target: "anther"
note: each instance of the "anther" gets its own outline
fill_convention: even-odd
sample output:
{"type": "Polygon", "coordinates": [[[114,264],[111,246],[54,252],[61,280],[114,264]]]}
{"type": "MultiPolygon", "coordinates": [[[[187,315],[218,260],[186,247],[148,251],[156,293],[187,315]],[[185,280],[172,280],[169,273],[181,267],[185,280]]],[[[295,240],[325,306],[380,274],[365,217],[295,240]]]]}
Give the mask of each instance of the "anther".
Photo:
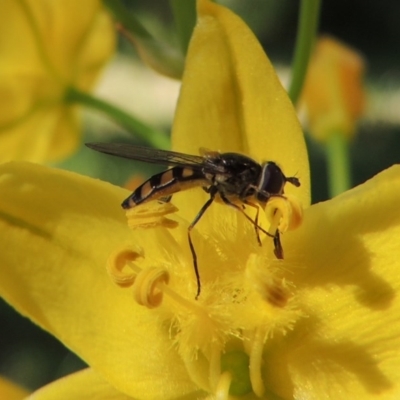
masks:
{"type": "Polygon", "coordinates": [[[267,302],[268,301],[272,306],[281,308],[285,307],[289,299],[289,294],[287,290],[282,283],[276,279],[264,284],[264,289],[261,293],[267,302]]]}
{"type": "Polygon", "coordinates": [[[133,262],[142,256],[140,252],[136,252],[128,248],[124,248],[116,251],[110,255],[107,261],[107,271],[114,283],[121,287],[127,287],[131,286],[134,282],[136,278],[138,269],[133,262]]]}
{"type": "Polygon", "coordinates": [[[131,229],[142,228],[153,228],[158,226],[162,226],[168,228],[174,228],[178,225],[177,221],[165,217],[165,215],[171,214],[177,212],[178,208],[169,202],[157,201],[146,203],[138,206],[130,208],[126,210],[126,216],[128,221],[128,225],[131,229]]]}
{"type": "Polygon", "coordinates": [[[145,306],[149,308],[153,308],[158,307],[161,303],[163,299],[163,286],[169,282],[169,275],[167,271],[162,268],[155,268],[147,268],[141,271],[137,276],[134,283],[133,288],[133,294],[134,298],[138,304],[145,306]]]}
{"type": "Polygon", "coordinates": [[[246,268],[246,275],[252,287],[261,297],[264,301],[277,308],[284,308],[287,304],[291,296],[291,291],[289,290],[289,286],[284,278],[280,276],[280,269],[271,265],[269,268],[263,268],[264,261],[263,256],[252,253],[249,257],[246,268]]]}

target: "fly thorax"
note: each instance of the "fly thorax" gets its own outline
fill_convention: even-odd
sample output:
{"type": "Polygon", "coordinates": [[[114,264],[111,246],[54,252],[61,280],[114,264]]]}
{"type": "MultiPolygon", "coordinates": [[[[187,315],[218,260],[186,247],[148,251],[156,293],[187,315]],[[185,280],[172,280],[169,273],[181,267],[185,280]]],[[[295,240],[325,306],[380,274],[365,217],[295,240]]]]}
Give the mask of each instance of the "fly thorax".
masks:
{"type": "Polygon", "coordinates": [[[208,173],[204,173],[205,178],[211,182],[214,183],[216,180],[216,175],[214,174],[208,173]]]}
{"type": "Polygon", "coordinates": [[[222,174],[216,174],[214,177],[214,181],[217,183],[223,184],[227,182],[228,179],[227,176],[226,176],[222,174]]]}

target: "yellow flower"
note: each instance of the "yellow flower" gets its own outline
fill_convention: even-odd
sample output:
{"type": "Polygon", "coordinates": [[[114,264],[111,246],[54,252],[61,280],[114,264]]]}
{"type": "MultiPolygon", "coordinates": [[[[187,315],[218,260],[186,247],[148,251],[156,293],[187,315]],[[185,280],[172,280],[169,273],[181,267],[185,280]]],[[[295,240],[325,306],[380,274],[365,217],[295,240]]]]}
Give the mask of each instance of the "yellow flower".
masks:
{"type": "Polygon", "coordinates": [[[1,377],[0,378],[0,398],[2,399],[13,400],[21,400],[27,397],[28,396],[28,392],[24,389],[20,387],[1,377]]]}
{"type": "Polygon", "coordinates": [[[190,47],[174,129],[174,143],[177,150],[193,153],[201,146],[227,151],[244,151],[259,161],[264,158],[277,161],[287,174],[296,174],[303,184],[300,188],[288,187],[289,195],[298,197],[305,208],[303,226],[283,235],[285,260],[278,260],[273,256],[271,238],[263,238],[263,247],[258,246],[252,225],[239,213],[225,205],[213,204],[192,232],[201,274],[202,292],[198,300],[194,299],[196,288],[192,259],[187,242],[187,226],[207,197],[200,189],[176,195],[170,205],[161,205],[156,202],[132,210],[143,225],[147,222],[153,226],[130,229],[118,204],[130,193],[126,190],[82,176],[26,163],[11,163],[0,166],[0,293],[8,302],[58,338],[87,362],[91,367],[40,389],[32,399],[72,398],[155,399],[336,399],[396,399],[400,393],[400,346],[399,253],[400,217],[398,211],[400,192],[400,167],[389,169],[365,184],[330,201],[309,207],[308,169],[304,141],[292,107],[261,48],[243,22],[228,10],[204,0],[198,2],[199,21],[190,47]]]}
{"type": "Polygon", "coordinates": [[[302,96],[302,100],[306,110],[311,133],[316,139],[324,141],[331,135],[338,132],[350,138],[355,134],[356,124],[365,109],[365,93],[362,81],[365,67],[363,58],[354,50],[330,37],[323,37],[318,40],[313,56],[311,59],[302,96]]]}
{"type": "Polygon", "coordinates": [[[2,39],[0,43],[0,162],[12,160],[25,160],[37,162],[54,161],[69,155],[79,144],[80,134],[80,125],[77,107],[66,103],[64,99],[67,88],[73,86],[85,92],[92,87],[102,67],[113,51],[114,37],[111,20],[102,8],[98,0],[79,1],[25,0],[4,0],[1,5],[0,26],[0,35],[2,39]]]}

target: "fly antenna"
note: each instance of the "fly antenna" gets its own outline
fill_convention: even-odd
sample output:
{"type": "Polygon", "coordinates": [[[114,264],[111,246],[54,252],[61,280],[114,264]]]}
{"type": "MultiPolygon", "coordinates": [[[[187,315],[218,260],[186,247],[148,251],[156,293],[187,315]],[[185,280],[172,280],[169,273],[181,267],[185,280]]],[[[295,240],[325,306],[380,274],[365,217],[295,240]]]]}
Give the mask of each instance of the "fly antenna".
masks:
{"type": "Polygon", "coordinates": [[[300,181],[296,176],[297,174],[296,172],[295,176],[290,177],[286,177],[285,175],[285,181],[290,183],[296,187],[300,187],[301,186],[300,181]]]}

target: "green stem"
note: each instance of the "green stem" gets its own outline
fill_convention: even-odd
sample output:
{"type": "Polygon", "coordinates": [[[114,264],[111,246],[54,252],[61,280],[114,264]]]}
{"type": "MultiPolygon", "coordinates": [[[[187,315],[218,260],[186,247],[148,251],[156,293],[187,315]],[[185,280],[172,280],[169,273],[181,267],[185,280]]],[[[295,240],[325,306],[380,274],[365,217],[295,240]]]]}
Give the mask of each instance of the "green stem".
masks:
{"type": "Polygon", "coordinates": [[[331,198],[347,190],[351,187],[349,148],[349,141],[342,132],[334,132],[329,138],[326,144],[327,161],[328,165],[328,171],[329,193],[331,198]]]}
{"type": "Polygon", "coordinates": [[[196,24],[197,13],[196,12],[196,0],[170,0],[171,7],[174,17],[177,31],[180,42],[181,47],[183,54],[186,54],[195,24],[196,24]]]}
{"type": "Polygon", "coordinates": [[[102,112],[111,118],[121,126],[139,137],[149,145],[156,148],[165,149],[170,149],[170,143],[169,139],[165,133],[145,124],[138,119],[124,111],[106,102],[87,93],[81,91],[71,86],[67,91],[65,97],[65,101],[69,103],[76,103],[87,106],[95,110],[102,112]]]}
{"type": "Polygon", "coordinates": [[[296,44],[292,67],[292,79],[289,88],[289,96],[293,104],[296,104],[301,93],[304,81],[306,76],[307,68],[315,37],[317,32],[319,16],[320,4],[321,0],[302,0],[296,39],[296,44]]]}
{"type": "Polygon", "coordinates": [[[114,16],[126,29],[142,39],[152,39],[152,35],[148,31],[132,13],[128,11],[120,1],[116,0],[103,0],[104,5],[114,16]]]}

